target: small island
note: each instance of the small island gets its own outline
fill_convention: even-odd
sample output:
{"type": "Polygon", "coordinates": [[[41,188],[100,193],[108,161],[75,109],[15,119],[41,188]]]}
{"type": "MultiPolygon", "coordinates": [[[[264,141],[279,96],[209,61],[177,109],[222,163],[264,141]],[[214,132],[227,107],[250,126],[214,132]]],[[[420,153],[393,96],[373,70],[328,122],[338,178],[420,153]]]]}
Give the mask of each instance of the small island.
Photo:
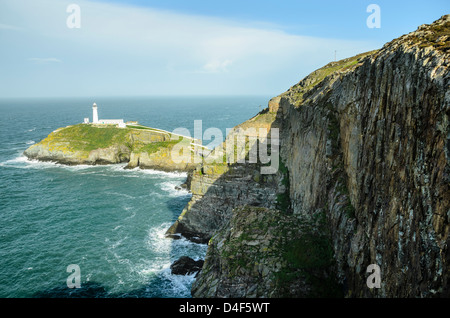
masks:
{"type": "Polygon", "coordinates": [[[89,123],[89,118],[85,118],[83,123],[72,125],[52,131],[49,136],[25,150],[24,155],[30,159],[42,161],[49,161],[69,165],[98,165],[124,163],[128,163],[125,168],[155,169],[165,171],[191,171],[198,163],[202,153],[197,150],[203,148],[201,141],[187,136],[177,135],[164,130],[147,127],[134,122],[124,122],[122,118],[118,120],[98,119],[97,104],[93,103],[93,122],[89,123]],[[186,149],[190,150],[190,160],[181,161],[172,159],[172,149],[179,143],[186,149]]]}

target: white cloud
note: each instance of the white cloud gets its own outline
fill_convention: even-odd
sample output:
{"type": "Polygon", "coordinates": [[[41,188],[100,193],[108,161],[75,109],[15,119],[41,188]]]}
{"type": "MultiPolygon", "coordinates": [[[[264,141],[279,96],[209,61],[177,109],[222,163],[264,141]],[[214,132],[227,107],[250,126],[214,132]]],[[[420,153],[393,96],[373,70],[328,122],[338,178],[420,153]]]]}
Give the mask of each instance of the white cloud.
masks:
{"type": "MultiPolygon", "coordinates": [[[[290,34],[277,28],[249,22],[244,25],[230,20],[185,14],[132,6],[82,0],[75,1],[81,8],[81,29],[69,29],[65,22],[69,15],[65,10],[72,0],[1,0],[7,3],[5,14],[24,30],[19,35],[27,38],[22,39],[22,43],[31,43],[27,51],[31,56],[59,56],[44,58],[34,57],[29,60],[34,63],[60,63],[66,70],[67,77],[56,85],[73,85],[81,93],[83,89],[96,89],[99,95],[111,92],[151,94],[211,92],[229,94],[282,92],[308,73],[332,60],[335,50],[348,52],[348,56],[373,48],[371,44],[356,41],[324,39],[290,34]],[[86,75],[95,73],[95,79],[86,75]]],[[[13,49],[15,42],[4,46],[13,49]]],[[[58,79],[52,77],[49,81],[58,79]]]]}

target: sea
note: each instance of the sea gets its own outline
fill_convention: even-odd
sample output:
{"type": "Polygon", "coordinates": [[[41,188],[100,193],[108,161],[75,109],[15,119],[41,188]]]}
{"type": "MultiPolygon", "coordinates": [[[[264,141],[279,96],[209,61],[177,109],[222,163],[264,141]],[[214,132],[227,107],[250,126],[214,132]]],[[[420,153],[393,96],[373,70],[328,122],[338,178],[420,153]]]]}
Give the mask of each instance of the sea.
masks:
{"type": "MultiPolygon", "coordinates": [[[[0,129],[0,298],[78,297],[97,298],[189,298],[195,275],[171,275],[170,265],[181,256],[188,256],[196,260],[205,258],[207,244],[196,244],[183,238],[176,240],[165,238],[165,232],[177,218],[191,197],[189,191],[175,189],[186,180],[186,173],[138,169],[124,170],[125,164],[91,166],[87,165],[67,166],[56,163],[28,160],[23,154],[24,150],[48,136],[55,129],[82,122],[85,117],[92,117],[92,104],[96,101],[100,118],[136,121],[146,126],[172,131],[178,128],[187,128],[194,138],[194,123],[201,121],[203,131],[209,128],[219,128],[225,138],[226,130],[252,117],[267,106],[270,96],[188,97],[128,97],[0,99],[1,124],[0,129]]],[[[202,140],[206,145],[212,141],[202,140]]]]}

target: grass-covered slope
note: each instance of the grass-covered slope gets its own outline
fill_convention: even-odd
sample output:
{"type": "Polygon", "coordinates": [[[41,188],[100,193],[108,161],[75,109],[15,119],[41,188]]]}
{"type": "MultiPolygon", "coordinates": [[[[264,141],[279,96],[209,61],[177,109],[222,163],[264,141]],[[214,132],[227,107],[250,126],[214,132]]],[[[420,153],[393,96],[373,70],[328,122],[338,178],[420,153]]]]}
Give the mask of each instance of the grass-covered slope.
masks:
{"type": "Polygon", "coordinates": [[[286,92],[281,95],[282,96],[290,98],[294,105],[299,106],[313,93],[313,89],[324,81],[325,79],[332,80],[335,75],[339,75],[350,71],[356,68],[364,59],[364,58],[377,52],[378,50],[368,52],[359,54],[355,56],[329,63],[323,67],[313,72],[303,79],[297,84],[293,86],[286,92]]]}
{"type": "Polygon", "coordinates": [[[53,149],[59,149],[63,151],[76,151],[89,152],[96,149],[107,148],[119,144],[127,145],[127,138],[130,132],[130,129],[124,129],[118,128],[113,125],[109,125],[101,128],[90,125],[79,124],[56,130],[53,132],[45,139],[40,144],[46,144],[53,149]]]}
{"type": "Polygon", "coordinates": [[[171,159],[171,152],[174,146],[182,140],[188,146],[194,141],[190,137],[174,136],[168,132],[143,126],[131,126],[124,128],[119,128],[114,125],[77,124],[56,130],[43,140],[27,149],[24,153],[28,158],[46,161],[54,161],[59,163],[75,165],[80,164],[110,164],[128,162],[130,168],[138,166],[148,168],[161,168],[165,170],[186,170],[193,167],[187,163],[183,164],[176,164],[171,159]],[[156,167],[152,164],[156,162],[156,167]]]}

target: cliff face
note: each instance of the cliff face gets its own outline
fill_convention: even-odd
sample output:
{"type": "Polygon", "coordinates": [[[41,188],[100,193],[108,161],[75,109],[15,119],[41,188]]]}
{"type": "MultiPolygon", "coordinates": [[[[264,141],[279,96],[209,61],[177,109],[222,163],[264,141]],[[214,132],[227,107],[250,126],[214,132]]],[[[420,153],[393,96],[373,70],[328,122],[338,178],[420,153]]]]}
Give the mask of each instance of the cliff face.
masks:
{"type": "MultiPolygon", "coordinates": [[[[260,207],[273,208],[277,207],[277,197],[288,190],[282,184],[284,174],[281,170],[275,174],[265,175],[261,173],[262,164],[258,159],[256,163],[249,163],[249,149],[257,146],[251,138],[253,133],[257,132],[261,129],[268,131],[273,124],[276,117],[276,112],[265,112],[234,128],[224,143],[216,148],[221,150],[222,154],[218,156],[216,162],[205,162],[197,167],[190,175],[188,181],[192,195],[191,199],[177,220],[168,231],[167,234],[181,233],[191,240],[204,243],[208,242],[214,233],[230,220],[233,208],[239,206],[248,205],[260,207]],[[232,142],[236,145],[229,159],[235,163],[226,163],[226,142],[232,142]],[[238,139],[246,138],[247,150],[242,152],[237,151],[238,139]],[[246,163],[236,163],[242,159],[246,163]],[[249,129],[256,129],[252,133],[249,129]]],[[[270,143],[265,147],[270,150],[270,143]]],[[[216,154],[211,153],[209,157],[216,154]]]]}
{"type": "Polygon", "coordinates": [[[448,121],[450,101],[448,64],[449,60],[448,47],[450,31],[449,15],[430,26],[422,26],[417,31],[391,42],[362,61],[354,70],[332,75],[304,95],[300,106],[296,108],[298,85],[282,96],[280,105],[285,111],[286,126],[284,144],[293,146],[283,148],[291,178],[290,198],[295,213],[303,216],[313,215],[319,209],[326,209],[331,230],[339,280],[346,286],[348,295],[361,296],[381,296],[422,297],[448,293],[449,231],[450,206],[449,177],[449,132],[448,121]],[[366,288],[366,269],[369,264],[380,265],[383,285],[379,290],[366,288]]]}
{"type": "MultiPolygon", "coordinates": [[[[287,169],[274,175],[277,181],[270,189],[279,194],[274,201],[268,197],[265,207],[256,207],[248,195],[256,191],[251,180],[246,186],[227,179],[227,172],[215,177],[187,207],[177,226],[183,233],[181,224],[196,223],[195,218],[189,219],[193,205],[202,206],[196,213],[196,219],[213,219],[217,222],[206,230],[190,225],[197,236],[212,237],[203,269],[193,287],[193,297],[236,296],[260,297],[342,295],[350,297],[418,297],[449,296],[450,167],[450,134],[449,130],[450,100],[449,82],[450,16],[444,16],[433,24],[420,26],[418,30],[388,43],[380,50],[330,64],[314,72],[283,94],[271,100],[266,112],[275,114],[271,124],[280,127],[281,161],[287,169]],[[366,270],[370,264],[379,265],[381,272],[381,288],[369,288],[366,283],[369,275],[366,270]],[[208,189],[226,181],[227,187],[236,191],[227,195],[224,187],[210,195],[208,189]],[[217,209],[222,217],[216,219],[217,209]]],[[[194,188],[209,177],[193,175],[191,183],[194,188]]],[[[250,180],[252,170],[246,170],[250,180]]]]}

